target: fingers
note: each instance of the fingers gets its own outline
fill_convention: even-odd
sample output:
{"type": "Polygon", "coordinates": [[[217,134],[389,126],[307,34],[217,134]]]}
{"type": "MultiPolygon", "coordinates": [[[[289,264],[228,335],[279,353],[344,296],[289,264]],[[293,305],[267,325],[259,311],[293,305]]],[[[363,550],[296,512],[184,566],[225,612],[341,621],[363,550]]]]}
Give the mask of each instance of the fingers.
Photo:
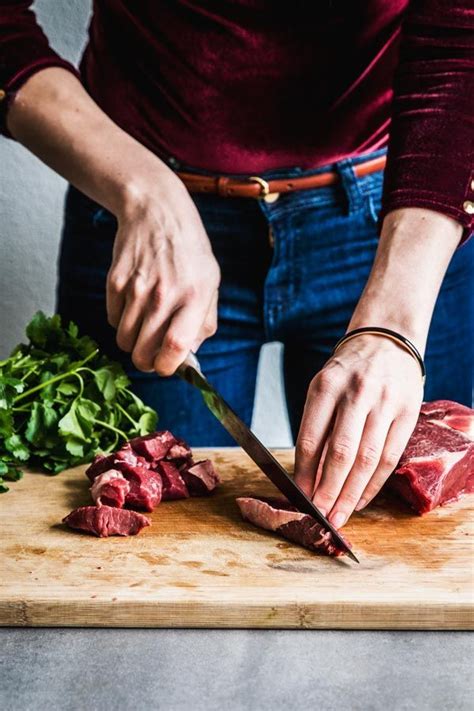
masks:
{"type": "Polygon", "coordinates": [[[362,434],[354,462],[346,479],[332,507],[329,519],[336,528],[343,526],[356,507],[368,483],[378,467],[382,454],[388,431],[393,420],[390,414],[372,410],[368,416],[362,434]]]}
{"type": "Polygon", "coordinates": [[[117,329],[116,340],[119,347],[126,352],[132,352],[141,329],[143,321],[143,295],[139,296],[136,290],[130,290],[125,299],[123,309],[117,329]]]}
{"type": "Polygon", "coordinates": [[[106,283],[106,306],[108,323],[113,327],[117,328],[120,322],[121,317],[125,302],[125,289],[127,284],[127,280],[122,278],[118,271],[111,268],[108,273],[106,283]]]}
{"type": "Polygon", "coordinates": [[[203,342],[205,340],[215,334],[217,330],[218,318],[217,312],[218,302],[218,291],[216,290],[212,298],[210,306],[205,319],[199,332],[198,336],[193,343],[191,349],[195,354],[203,342]]]}
{"type": "Polygon", "coordinates": [[[312,495],[316,479],[319,461],[321,457],[326,439],[332,422],[336,404],[340,394],[340,386],[335,375],[327,371],[321,371],[313,380],[310,385],[299,432],[296,444],[295,459],[295,480],[308,497],[312,495]]]}
{"type": "MultiPolygon", "coordinates": [[[[320,481],[314,493],[313,501],[323,514],[327,515],[332,509],[339,495],[355,461],[367,417],[367,406],[362,397],[350,402],[344,397],[339,404],[333,430],[328,440],[328,447],[320,481]]],[[[335,526],[341,524],[335,522],[335,526]]]]}
{"type": "Polygon", "coordinates": [[[377,468],[362,492],[359,500],[355,508],[358,511],[365,507],[376,495],[380,490],[388,478],[394,471],[398,463],[417,422],[417,413],[407,415],[402,415],[393,421],[388,432],[377,468]]]}
{"type": "Polygon", "coordinates": [[[153,368],[162,376],[172,375],[184,360],[192,348],[196,340],[196,336],[197,332],[201,332],[206,313],[200,302],[193,302],[184,306],[173,315],[167,328],[157,354],[154,359],[153,368]]]}

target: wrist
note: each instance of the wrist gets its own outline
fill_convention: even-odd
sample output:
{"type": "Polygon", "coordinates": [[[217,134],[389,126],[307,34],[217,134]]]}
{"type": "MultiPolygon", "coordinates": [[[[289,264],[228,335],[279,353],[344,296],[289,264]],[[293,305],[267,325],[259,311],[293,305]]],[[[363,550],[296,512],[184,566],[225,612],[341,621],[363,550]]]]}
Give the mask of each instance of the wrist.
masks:
{"type": "Polygon", "coordinates": [[[349,325],[349,329],[371,326],[380,326],[399,332],[414,343],[420,352],[424,351],[433,309],[445,271],[461,237],[462,227],[452,219],[434,211],[415,208],[407,208],[390,212],[385,219],[376,255],[370,276],[349,325]]]}
{"type": "Polygon", "coordinates": [[[132,219],[138,214],[147,213],[155,204],[171,201],[175,202],[187,196],[186,188],[173,171],[155,156],[151,154],[151,160],[140,162],[140,168],[135,172],[128,172],[124,180],[119,182],[116,193],[114,213],[119,221],[123,220],[132,219]]]}
{"type": "Polygon", "coordinates": [[[400,304],[388,305],[374,299],[362,304],[355,310],[346,331],[367,327],[379,327],[391,329],[413,342],[420,352],[424,354],[430,321],[429,316],[419,315],[411,305],[401,309],[400,304]]]}

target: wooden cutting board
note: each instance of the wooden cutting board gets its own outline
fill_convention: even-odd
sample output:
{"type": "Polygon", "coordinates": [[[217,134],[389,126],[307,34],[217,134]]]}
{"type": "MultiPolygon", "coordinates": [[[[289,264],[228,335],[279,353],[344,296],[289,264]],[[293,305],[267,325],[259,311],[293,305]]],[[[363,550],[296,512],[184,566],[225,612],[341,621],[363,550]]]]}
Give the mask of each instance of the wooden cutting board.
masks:
{"type": "MultiPolygon", "coordinates": [[[[152,525],[136,537],[99,539],[69,530],[60,521],[73,508],[89,503],[88,481],[80,467],[55,477],[30,473],[7,494],[0,496],[1,544],[0,577],[0,625],[37,626],[242,627],[285,628],[379,628],[470,629],[474,628],[473,599],[472,496],[419,518],[398,502],[380,499],[367,511],[353,516],[345,531],[361,561],[359,566],[344,558],[335,560],[319,556],[242,521],[234,500],[239,495],[275,493],[272,487],[240,449],[227,449],[201,453],[213,459],[224,481],[214,497],[162,503],[152,515],[152,525]]],[[[291,467],[293,451],[276,452],[283,463],[291,467]]]]}

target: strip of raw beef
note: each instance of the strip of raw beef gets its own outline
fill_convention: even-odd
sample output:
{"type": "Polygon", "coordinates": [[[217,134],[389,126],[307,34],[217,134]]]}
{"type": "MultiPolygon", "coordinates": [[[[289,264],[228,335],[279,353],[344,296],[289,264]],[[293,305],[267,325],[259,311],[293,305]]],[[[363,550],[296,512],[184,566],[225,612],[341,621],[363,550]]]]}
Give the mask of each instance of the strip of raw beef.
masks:
{"type": "Polygon", "coordinates": [[[86,506],[75,509],[67,516],[63,520],[69,527],[93,534],[100,537],[105,537],[113,535],[128,536],[137,534],[145,527],[150,525],[150,521],[143,515],[129,510],[106,506],[86,506]]]}
{"type": "Polygon", "coordinates": [[[90,489],[92,498],[97,505],[105,505],[119,508],[123,508],[126,498],[130,491],[130,485],[119,470],[111,469],[97,476],[94,480],[90,489]]]}
{"type": "Polygon", "coordinates": [[[423,404],[418,422],[401,459],[394,473],[387,482],[387,488],[394,490],[401,496],[420,514],[426,513],[436,507],[457,499],[462,495],[474,492],[474,410],[450,401],[436,401],[423,404]]]}
{"type": "Polygon", "coordinates": [[[161,477],[163,486],[162,493],[162,500],[175,500],[189,497],[189,492],[178,468],[171,461],[162,461],[157,464],[157,470],[161,477]]]}
{"type": "Polygon", "coordinates": [[[213,491],[220,482],[219,476],[215,470],[211,460],[202,460],[187,469],[182,469],[181,474],[187,486],[191,496],[201,496],[209,494],[213,491]]]}
{"type": "Polygon", "coordinates": [[[261,528],[272,531],[291,541],[318,553],[336,557],[344,554],[344,550],[340,548],[334,540],[332,534],[319,524],[315,519],[308,515],[299,512],[284,499],[267,497],[241,497],[236,500],[244,519],[261,528]]]}
{"type": "Polygon", "coordinates": [[[128,481],[130,489],[125,500],[125,505],[129,507],[143,509],[151,512],[161,501],[162,487],[162,481],[159,473],[140,466],[135,467],[125,463],[123,463],[120,470],[125,479],[128,481]]]}

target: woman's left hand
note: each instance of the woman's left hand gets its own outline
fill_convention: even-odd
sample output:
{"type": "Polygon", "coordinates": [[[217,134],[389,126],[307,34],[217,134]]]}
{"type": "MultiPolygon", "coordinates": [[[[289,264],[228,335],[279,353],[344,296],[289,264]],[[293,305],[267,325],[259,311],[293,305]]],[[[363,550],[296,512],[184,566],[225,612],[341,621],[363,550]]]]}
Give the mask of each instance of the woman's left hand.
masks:
{"type": "Polygon", "coordinates": [[[363,508],[378,492],[397,465],[417,421],[423,394],[423,387],[419,364],[406,350],[387,338],[370,335],[361,335],[343,344],[311,382],[296,446],[295,480],[336,528],[343,526],[353,511],[363,508]]]}

